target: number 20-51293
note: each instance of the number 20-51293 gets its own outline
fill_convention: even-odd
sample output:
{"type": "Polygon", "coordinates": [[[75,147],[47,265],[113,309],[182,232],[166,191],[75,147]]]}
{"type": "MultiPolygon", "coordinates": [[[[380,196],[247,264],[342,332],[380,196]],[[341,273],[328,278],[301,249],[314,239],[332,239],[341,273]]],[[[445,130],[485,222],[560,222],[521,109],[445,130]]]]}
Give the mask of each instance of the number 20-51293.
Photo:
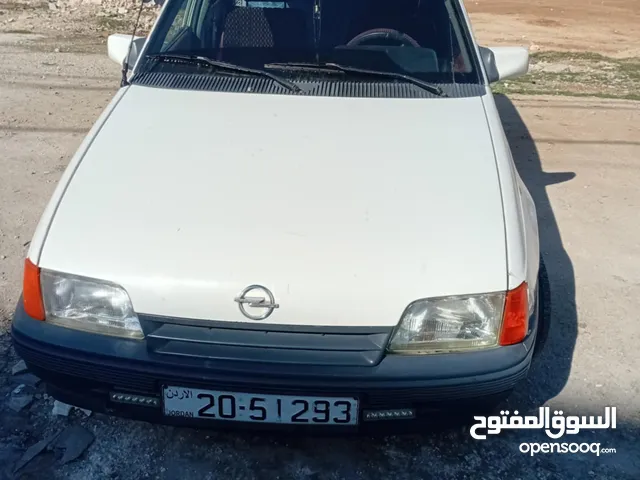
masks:
{"type": "Polygon", "coordinates": [[[165,410],[192,411],[197,418],[251,422],[298,424],[352,425],[357,423],[358,417],[358,404],[356,399],[350,398],[331,398],[280,396],[274,395],[255,395],[240,393],[207,391],[203,390],[189,389],[191,395],[172,398],[165,393],[165,410]]]}

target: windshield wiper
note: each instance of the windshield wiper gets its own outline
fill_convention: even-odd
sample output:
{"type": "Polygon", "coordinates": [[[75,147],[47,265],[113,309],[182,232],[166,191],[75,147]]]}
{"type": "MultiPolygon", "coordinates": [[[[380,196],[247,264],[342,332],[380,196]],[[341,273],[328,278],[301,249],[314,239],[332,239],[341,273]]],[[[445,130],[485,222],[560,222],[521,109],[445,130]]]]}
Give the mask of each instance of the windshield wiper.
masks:
{"type": "Polygon", "coordinates": [[[243,73],[256,76],[260,76],[268,78],[276,82],[289,90],[298,93],[303,90],[295,84],[272,73],[262,70],[220,61],[203,56],[182,54],[176,54],[162,53],[160,54],[150,54],[145,57],[160,61],[167,60],[176,60],[191,63],[195,63],[212,67],[222,70],[233,72],[243,73]]]}
{"type": "Polygon", "coordinates": [[[289,63],[273,63],[265,64],[264,68],[268,69],[283,70],[294,70],[308,72],[335,72],[350,73],[382,77],[401,80],[408,82],[440,97],[449,97],[439,86],[419,79],[410,75],[394,72],[373,70],[333,63],[303,63],[291,62],[289,63]]]}

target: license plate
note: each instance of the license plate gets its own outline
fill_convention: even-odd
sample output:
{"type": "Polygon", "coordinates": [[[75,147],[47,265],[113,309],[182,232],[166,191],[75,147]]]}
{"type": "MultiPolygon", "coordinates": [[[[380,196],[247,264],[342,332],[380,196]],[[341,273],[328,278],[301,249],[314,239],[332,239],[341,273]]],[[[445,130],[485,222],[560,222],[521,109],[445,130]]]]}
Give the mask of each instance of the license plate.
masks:
{"type": "Polygon", "coordinates": [[[358,421],[358,399],[350,397],[319,397],[253,394],[233,392],[206,390],[168,386],[164,386],[163,391],[164,415],[169,416],[261,423],[329,425],[356,425],[358,421]]]}

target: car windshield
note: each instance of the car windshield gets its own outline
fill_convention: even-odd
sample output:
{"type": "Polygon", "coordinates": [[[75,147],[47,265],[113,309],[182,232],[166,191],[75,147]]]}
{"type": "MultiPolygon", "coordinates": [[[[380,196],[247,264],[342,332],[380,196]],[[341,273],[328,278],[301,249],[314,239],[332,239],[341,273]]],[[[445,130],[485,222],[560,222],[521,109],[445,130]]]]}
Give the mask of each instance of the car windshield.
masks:
{"type": "MultiPolygon", "coordinates": [[[[336,65],[409,76],[423,81],[443,84],[454,83],[479,83],[480,79],[469,33],[457,0],[296,0],[274,1],[232,0],[167,0],[168,2],[150,38],[145,54],[149,56],[161,54],[197,56],[254,69],[265,70],[291,80],[300,75],[336,75],[337,71],[326,66],[336,65]],[[323,65],[324,69],[308,68],[323,65]]],[[[142,61],[140,70],[152,68],[153,62],[142,61]]],[[[169,67],[185,71],[185,66],[176,64],[169,67]]],[[[341,70],[343,77],[354,73],[341,70]]]]}

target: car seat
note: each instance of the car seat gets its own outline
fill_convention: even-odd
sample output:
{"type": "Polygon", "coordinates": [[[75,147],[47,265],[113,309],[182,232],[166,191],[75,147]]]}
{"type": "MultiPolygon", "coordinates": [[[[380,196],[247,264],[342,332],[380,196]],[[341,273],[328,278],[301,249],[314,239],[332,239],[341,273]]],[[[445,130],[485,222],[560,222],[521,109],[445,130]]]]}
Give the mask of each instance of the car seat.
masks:
{"type": "Polygon", "coordinates": [[[229,12],[224,21],[220,43],[220,59],[231,62],[241,57],[245,60],[252,58],[262,61],[276,61],[275,56],[293,52],[310,52],[313,47],[313,33],[309,28],[310,24],[303,11],[295,8],[274,8],[236,7],[229,12]],[[267,59],[265,55],[272,58],[267,59]]]}

